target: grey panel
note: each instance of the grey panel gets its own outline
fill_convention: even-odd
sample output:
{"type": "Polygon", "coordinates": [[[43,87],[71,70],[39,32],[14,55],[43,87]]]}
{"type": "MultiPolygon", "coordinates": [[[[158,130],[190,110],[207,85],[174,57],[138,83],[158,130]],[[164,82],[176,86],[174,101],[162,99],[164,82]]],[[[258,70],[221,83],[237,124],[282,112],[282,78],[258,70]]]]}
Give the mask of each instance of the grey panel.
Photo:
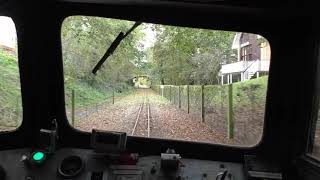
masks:
{"type": "Polygon", "coordinates": [[[162,180],[175,179],[179,176],[183,179],[194,180],[215,179],[217,174],[225,169],[232,174],[232,180],[244,180],[243,168],[242,164],[213,161],[190,159],[181,159],[181,166],[179,170],[175,172],[166,173],[160,170],[160,156],[154,156],[140,157],[137,165],[121,166],[117,166],[111,165],[110,161],[103,155],[94,153],[92,150],[82,149],[63,149],[59,150],[52,156],[47,158],[44,164],[39,166],[29,167],[24,164],[21,160],[22,156],[32,153],[30,149],[19,149],[13,150],[0,151],[0,164],[5,170],[7,175],[6,180],[23,180],[29,177],[33,180],[57,180],[64,179],[57,174],[57,168],[63,159],[71,155],[76,155],[81,157],[85,164],[83,172],[72,180],[90,180],[92,172],[103,172],[103,180],[111,179],[124,180],[128,179],[133,180],[162,180]],[[225,168],[220,168],[222,163],[225,168]],[[156,171],[151,172],[152,167],[156,171]]]}

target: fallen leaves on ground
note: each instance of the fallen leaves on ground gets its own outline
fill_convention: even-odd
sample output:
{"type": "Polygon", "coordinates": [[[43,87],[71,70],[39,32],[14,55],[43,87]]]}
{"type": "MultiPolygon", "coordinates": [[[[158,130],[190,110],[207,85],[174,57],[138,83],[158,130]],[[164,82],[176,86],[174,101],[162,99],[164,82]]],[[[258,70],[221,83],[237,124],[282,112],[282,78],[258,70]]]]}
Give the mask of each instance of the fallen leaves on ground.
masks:
{"type": "MultiPolygon", "coordinates": [[[[150,112],[151,116],[150,125],[150,136],[155,138],[172,139],[191,141],[222,144],[241,144],[235,139],[229,139],[226,134],[218,130],[219,127],[212,127],[205,123],[203,123],[199,117],[193,114],[189,114],[173,105],[167,100],[150,89],[140,89],[133,93],[120,99],[113,104],[107,103],[100,106],[97,110],[90,113],[87,118],[83,118],[77,122],[76,127],[85,131],[91,131],[93,128],[96,129],[118,131],[127,132],[128,135],[131,135],[137,116],[139,109],[139,105],[144,102],[145,97],[147,97],[150,104],[150,112]]],[[[136,131],[134,135],[137,136],[147,136],[147,109],[145,105],[141,112],[136,131]]]]}

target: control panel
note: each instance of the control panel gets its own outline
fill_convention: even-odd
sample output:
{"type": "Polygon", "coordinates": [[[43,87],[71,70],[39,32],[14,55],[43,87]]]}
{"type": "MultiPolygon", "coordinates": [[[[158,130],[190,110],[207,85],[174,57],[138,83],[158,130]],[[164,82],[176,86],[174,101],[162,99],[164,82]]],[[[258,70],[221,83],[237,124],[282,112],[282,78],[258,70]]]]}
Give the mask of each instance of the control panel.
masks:
{"type": "Polygon", "coordinates": [[[76,180],[208,180],[212,179],[219,180],[242,180],[246,179],[251,180],[282,179],[282,169],[276,161],[252,155],[244,155],[244,165],[239,163],[222,162],[184,158],[173,149],[169,149],[157,156],[139,156],[139,153],[131,153],[126,150],[126,142],[127,138],[126,133],[96,130],[92,130],[91,141],[91,149],[85,149],[63,148],[57,149],[58,140],[57,131],[58,125],[54,119],[51,129],[41,129],[39,135],[39,141],[37,146],[31,149],[30,148],[0,151],[0,180],[65,180],[69,179],[76,180]]]}
{"type": "Polygon", "coordinates": [[[93,150],[83,149],[62,149],[58,150],[52,155],[45,157],[45,154],[28,149],[19,149],[15,150],[10,150],[0,151],[0,170],[3,175],[0,175],[1,180],[61,180],[65,179],[82,180],[166,180],[170,179],[175,180],[183,179],[196,180],[218,179],[233,180],[244,180],[243,168],[242,164],[220,162],[203,160],[189,159],[184,159],[174,154],[172,155],[164,154],[157,156],[152,156],[140,157],[136,154],[119,155],[111,154],[104,154],[98,153],[93,150]]]}

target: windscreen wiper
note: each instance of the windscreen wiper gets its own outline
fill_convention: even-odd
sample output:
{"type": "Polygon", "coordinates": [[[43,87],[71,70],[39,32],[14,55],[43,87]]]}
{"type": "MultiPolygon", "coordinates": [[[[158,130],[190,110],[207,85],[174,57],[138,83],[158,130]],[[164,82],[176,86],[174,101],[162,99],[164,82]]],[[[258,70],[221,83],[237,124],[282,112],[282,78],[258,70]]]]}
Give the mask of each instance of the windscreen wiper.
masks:
{"type": "Polygon", "coordinates": [[[103,57],[101,58],[92,71],[93,74],[97,74],[95,73],[100,69],[103,64],[107,59],[109,56],[113,54],[113,53],[119,45],[121,41],[125,38],[136,28],[142,23],[140,22],[136,22],[126,33],[120,32],[116,38],[112,43],[108,49],[107,50],[103,57]]]}

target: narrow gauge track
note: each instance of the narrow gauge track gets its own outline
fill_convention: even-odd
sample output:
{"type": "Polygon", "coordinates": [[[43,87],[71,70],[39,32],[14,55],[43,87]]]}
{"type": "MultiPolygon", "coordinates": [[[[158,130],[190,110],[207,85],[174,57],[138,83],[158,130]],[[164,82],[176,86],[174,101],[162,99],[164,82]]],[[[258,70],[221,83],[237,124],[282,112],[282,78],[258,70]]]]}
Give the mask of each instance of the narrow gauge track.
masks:
{"type": "Polygon", "coordinates": [[[144,94],[142,103],[139,106],[135,122],[131,135],[142,136],[150,137],[150,118],[151,120],[150,105],[149,98],[146,92],[144,94]]]}

